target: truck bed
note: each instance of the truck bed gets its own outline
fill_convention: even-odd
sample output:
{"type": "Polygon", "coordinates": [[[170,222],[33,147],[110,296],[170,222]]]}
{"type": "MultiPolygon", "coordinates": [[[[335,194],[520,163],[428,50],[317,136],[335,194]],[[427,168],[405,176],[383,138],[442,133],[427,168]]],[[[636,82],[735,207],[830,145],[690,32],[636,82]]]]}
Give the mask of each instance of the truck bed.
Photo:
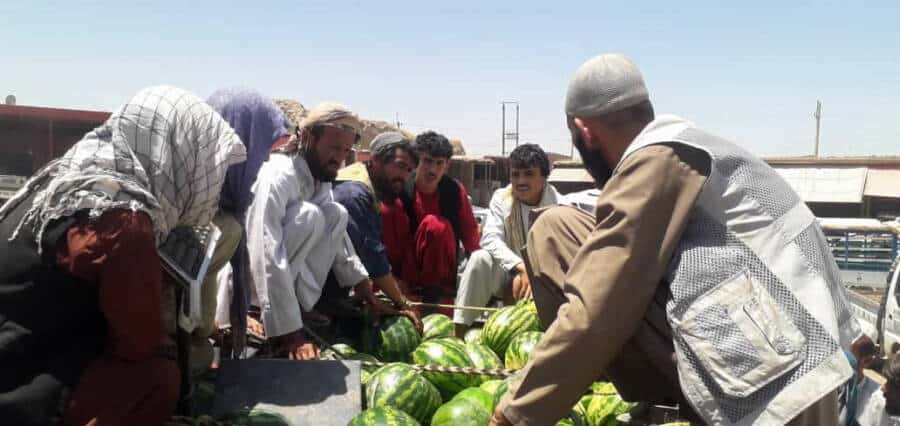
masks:
{"type": "Polygon", "coordinates": [[[847,290],[848,296],[851,303],[851,310],[858,321],[864,333],[874,340],[877,340],[877,318],[882,298],[885,290],[883,289],[874,289],[861,287],[853,288],[847,290]]]}
{"type": "Polygon", "coordinates": [[[848,293],[851,303],[858,304],[872,310],[877,314],[884,293],[884,289],[876,289],[861,287],[848,289],[848,293]]]}

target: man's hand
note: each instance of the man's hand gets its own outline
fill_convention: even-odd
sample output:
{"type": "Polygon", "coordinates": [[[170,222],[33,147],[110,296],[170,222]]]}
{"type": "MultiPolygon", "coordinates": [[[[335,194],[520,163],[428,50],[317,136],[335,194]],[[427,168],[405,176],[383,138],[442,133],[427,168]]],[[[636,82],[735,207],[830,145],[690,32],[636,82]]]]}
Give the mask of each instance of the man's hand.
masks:
{"type": "Polygon", "coordinates": [[[280,347],[282,351],[287,352],[288,358],[292,360],[314,360],[319,358],[319,349],[305,338],[302,329],[278,338],[280,347]]]}
{"type": "Polygon", "coordinates": [[[259,321],[252,317],[248,316],[247,319],[247,329],[248,333],[262,338],[265,336],[265,332],[263,324],[259,321]]]}
{"type": "Polygon", "coordinates": [[[512,283],[512,292],[513,296],[516,300],[531,299],[532,293],[529,279],[524,263],[520,263],[516,268],[517,274],[512,283]]]}
{"type": "Polygon", "coordinates": [[[492,417],[490,421],[490,426],[512,426],[512,424],[505,416],[499,406],[494,411],[492,417]]]}
{"type": "Polygon", "coordinates": [[[399,314],[405,316],[411,320],[414,324],[419,332],[422,333],[423,331],[423,324],[417,312],[411,309],[400,310],[399,314]]]}

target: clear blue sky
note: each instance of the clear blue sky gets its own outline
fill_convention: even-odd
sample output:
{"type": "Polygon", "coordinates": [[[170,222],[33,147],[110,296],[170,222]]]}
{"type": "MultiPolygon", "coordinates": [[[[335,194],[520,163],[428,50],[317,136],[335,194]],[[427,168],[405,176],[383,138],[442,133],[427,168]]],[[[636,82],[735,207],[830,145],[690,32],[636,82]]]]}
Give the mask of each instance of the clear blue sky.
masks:
{"type": "Polygon", "coordinates": [[[842,1],[670,2],[594,2],[539,1],[361,2],[205,2],[76,2],[0,1],[0,95],[15,93],[20,104],[112,110],[143,86],[162,83],[180,86],[205,97],[220,86],[247,85],[269,96],[293,98],[309,106],[328,99],[348,104],[366,118],[393,121],[396,112],[414,133],[430,127],[462,140],[471,153],[500,153],[500,100],[513,98],[521,103],[521,138],[557,152],[570,151],[561,107],[566,85],[577,65],[599,53],[617,51],[631,56],[642,68],[657,110],[681,115],[762,155],[811,154],[815,128],[812,116],[817,98],[823,100],[822,153],[829,155],[900,154],[900,1],[851,4],[842,1]]]}

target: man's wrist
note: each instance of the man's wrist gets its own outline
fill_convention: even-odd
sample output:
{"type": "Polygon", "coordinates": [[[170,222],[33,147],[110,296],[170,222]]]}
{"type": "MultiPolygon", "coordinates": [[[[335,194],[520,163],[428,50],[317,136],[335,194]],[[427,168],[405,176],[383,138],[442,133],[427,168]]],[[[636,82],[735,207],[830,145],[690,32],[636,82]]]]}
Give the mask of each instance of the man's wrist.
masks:
{"type": "Polygon", "coordinates": [[[396,309],[401,310],[406,310],[410,309],[410,306],[409,301],[406,297],[402,296],[401,295],[400,300],[396,301],[394,301],[394,305],[396,309]]]}

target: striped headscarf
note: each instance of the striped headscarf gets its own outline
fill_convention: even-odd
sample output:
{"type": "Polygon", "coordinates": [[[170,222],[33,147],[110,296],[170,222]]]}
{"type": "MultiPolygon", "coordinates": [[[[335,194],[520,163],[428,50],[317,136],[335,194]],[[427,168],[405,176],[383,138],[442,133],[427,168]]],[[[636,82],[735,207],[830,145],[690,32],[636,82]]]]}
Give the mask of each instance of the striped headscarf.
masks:
{"type": "Polygon", "coordinates": [[[222,185],[228,166],[245,161],[246,151],[239,138],[228,124],[210,106],[194,95],[181,89],[165,86],[154,86],[140,91],[100,126],[88,133],[60,158],[52,161],[35,174],[14,197],[0,209],[0,220],[32,193],[36,193],[30,208],[10,238],[14,240],[23,226],[33,229],[39,248],[44,228],[54,220],[86,210],[92,218],[110,209],[125,209],[147,212],[153,223],[157,242],[161,242],[169,231],[180,225],[192,226],[208,224],[217,210],[222,185]]]}

